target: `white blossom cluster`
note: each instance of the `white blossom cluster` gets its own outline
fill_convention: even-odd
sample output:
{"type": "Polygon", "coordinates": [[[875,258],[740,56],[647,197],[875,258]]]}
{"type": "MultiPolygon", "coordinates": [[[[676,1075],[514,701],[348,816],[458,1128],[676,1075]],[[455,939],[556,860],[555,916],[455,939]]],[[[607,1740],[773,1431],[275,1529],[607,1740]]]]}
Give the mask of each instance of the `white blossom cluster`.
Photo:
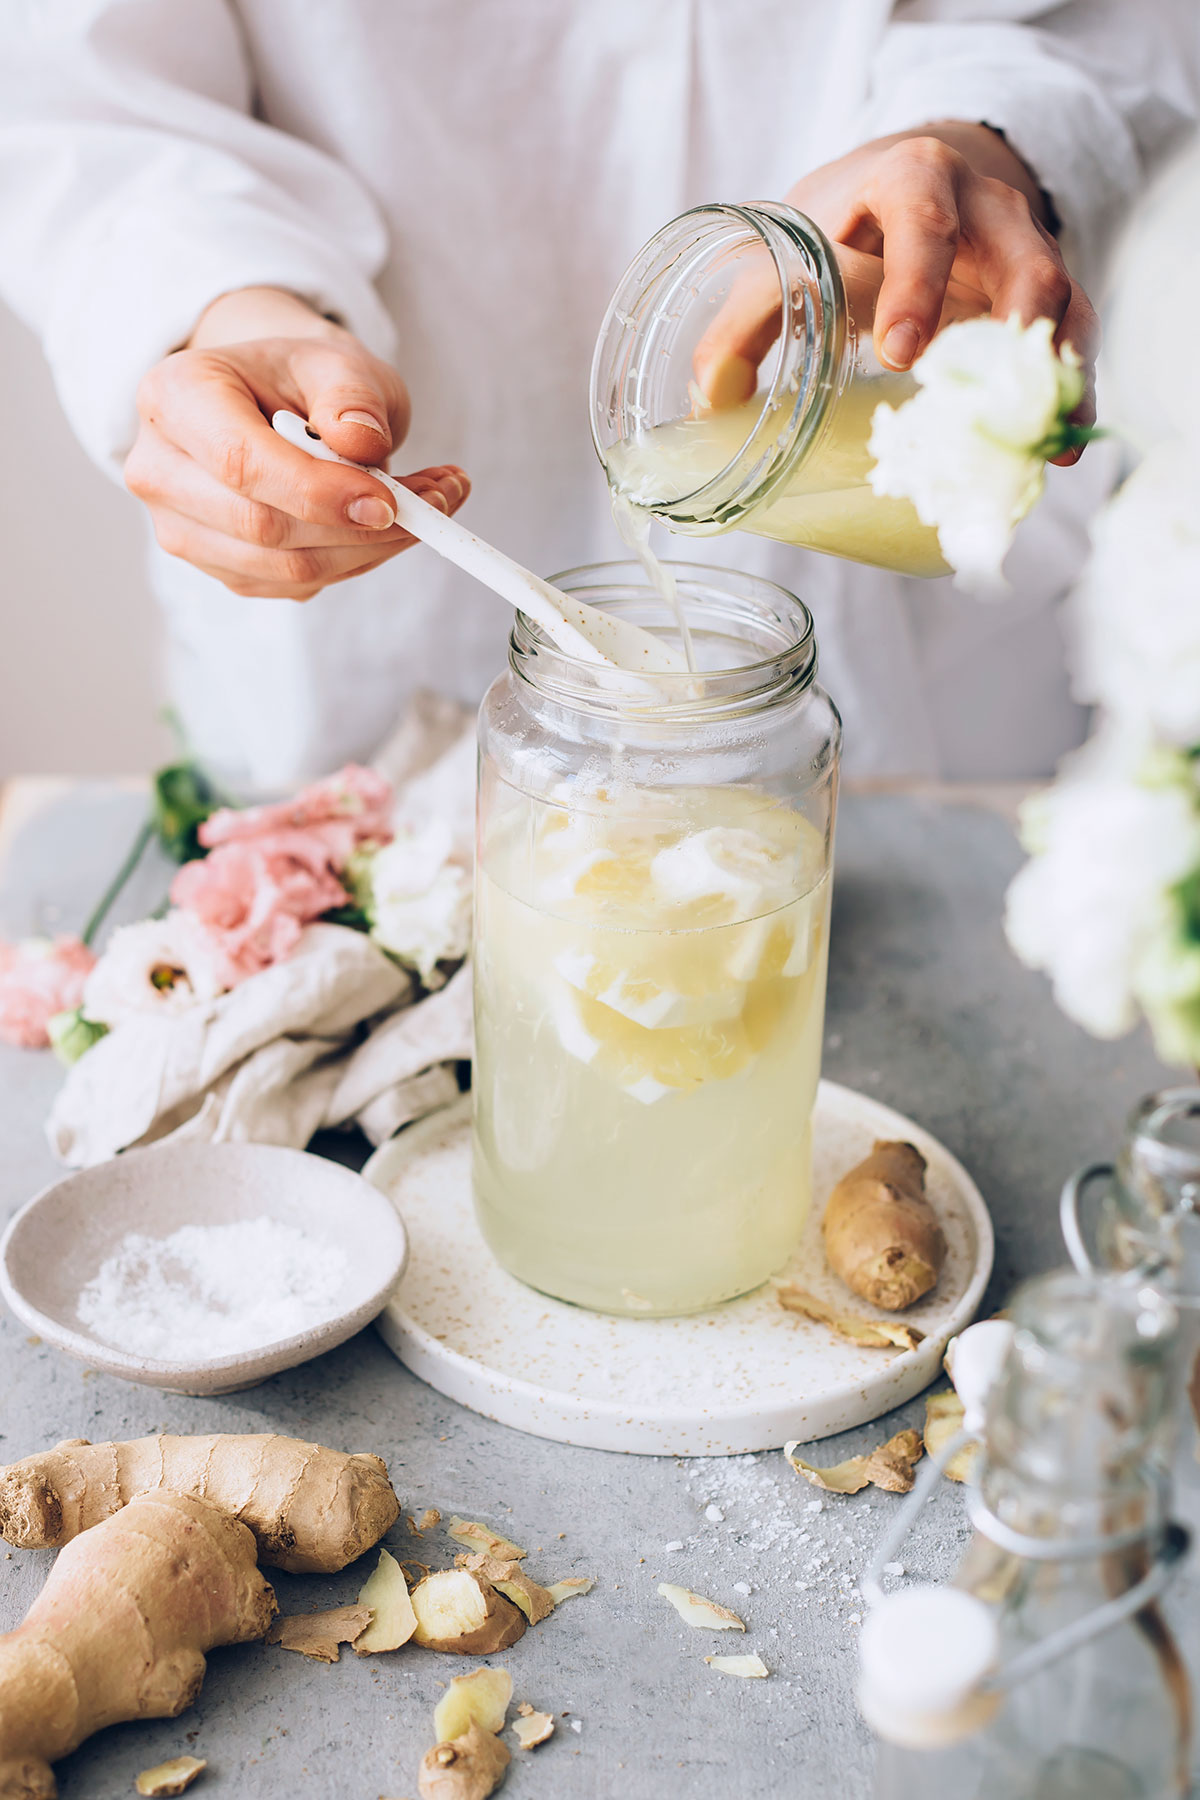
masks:
{"type": "MultiPolygon", "coordinates": [[[[1140,404],[1141,425],[1153,411],[1156,437],[1139,465],[1093,523],[1091,560],[1074,597],[1076,693],[1102,710],[1096,739],[1070,763],[1051,789],[1025,805],[1021,826],[1031,858],[1009,889],[1007,923],[1009,941],[1024,962],[1049,974],[1062,1009],[1098,1037],[1118,1037],[1145,1015],[1164,1062],[1200,1067],[1200,422],[1187,384],[1158,383],[1153,410],[1140,404]]],[[[1180,232],[1182,200],[1200,193],[1200,151],[1173,172],[1127,251],[1125,289],[1138,289],[1157,241],[1169,244],[1177,278],[1179,257],[1190,256],[1191,279],[1200,278],[1200,254],[1180,232]]],[[[1147,353],[1144,309],[1136,336],[1116,331],[1113,361],[1114,392],[1137,393],[1147,353]]],[[[1131,414],[1132,436],[1148,437],[1131,414]]],[[[1160,342],[1157,355],[1170,360],[1170,346],[1160,342]]]]}

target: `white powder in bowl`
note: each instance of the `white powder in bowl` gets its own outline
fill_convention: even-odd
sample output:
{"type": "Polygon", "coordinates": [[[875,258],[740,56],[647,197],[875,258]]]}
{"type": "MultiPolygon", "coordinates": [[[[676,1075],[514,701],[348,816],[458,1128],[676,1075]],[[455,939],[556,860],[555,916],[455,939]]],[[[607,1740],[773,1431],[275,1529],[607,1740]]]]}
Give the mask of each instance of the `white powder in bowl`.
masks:
{"type": "Polygon", "coordinates": [[[106,1344],[143,1357],[180,1363],[202,1361],[260,1348],[290,1337],[328,1318],[344,1283],[347,1267],[346,1253],[326,1240],[313,1239],[295,1227],[263,1217],[222,1225],[187,1225],[160,1240],[141,1233],[128,1233],[81,1292],[77,1305],[78,1320],[106,1344]]]}

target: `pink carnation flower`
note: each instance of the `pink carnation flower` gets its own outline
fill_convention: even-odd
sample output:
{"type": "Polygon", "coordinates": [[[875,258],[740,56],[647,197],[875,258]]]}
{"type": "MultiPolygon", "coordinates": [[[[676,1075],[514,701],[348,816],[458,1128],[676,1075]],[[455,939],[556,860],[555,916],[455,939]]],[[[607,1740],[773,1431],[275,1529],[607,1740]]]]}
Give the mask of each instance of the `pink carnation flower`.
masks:
{"type": "Polygon", "coordinates": [[[87,975],[95,964],[95,955],[76,937],[62,936],[53,941],[45,938],[29,938],[13,945],[0,941],[0,1040],[24,1047],[46,1047],[49,1043],[48,1022],[57,1013],[76,1009],[80,1004],[87,975]]]}
{"type": "Polygon", "coordinates": [[[199,841],[209,849],[233,842],[252,842],[279,832],[299,830],[324,843],[327,862],[336,869],[344,868],[357,844],[369,840],[388,842],[392,836],[390,821],[393,798],[390,784],[372,769],[349,763],[342,770],[302,790],[289,801],[243,809],[223,809],[211,815],[199,828],[199,841]]]}
{"type": "Polygon", "coordinates": [[[221,986],[229,987],[290,955],[305,925],[331,909],[348,904],[349,895],[330,867],[330,851],[321,827],[264,831],[247,842],[231,839],[220,843],[207,858],[183,865],[171,885],[171,900],[200,924],[216,959],[221,986]]]}

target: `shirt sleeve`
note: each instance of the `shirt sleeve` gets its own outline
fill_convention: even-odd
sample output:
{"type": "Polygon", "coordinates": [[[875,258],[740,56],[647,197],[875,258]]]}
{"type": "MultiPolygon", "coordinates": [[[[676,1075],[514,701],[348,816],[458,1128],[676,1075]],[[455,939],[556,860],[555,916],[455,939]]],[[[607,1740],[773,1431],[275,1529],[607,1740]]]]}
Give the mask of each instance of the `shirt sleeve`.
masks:
{"type": "Polygon", "coordinates": [[[871,70],[869,95],[859,130],[860,141],[941,120],[974,120],[999,129],[1048,194],[1060,219],[1065,253],[1084,279],[1096,277],[1112,232],[1144,180],[1147,166],[1160,159],[1196,119],[1197,103],[1195,59],[1200,40],[1189,0],[1072,0],[1055,5],[1016,0],[899,0],[871,70]]]}
{"type": "Polygon", "coordinates": [[[287,288],[339,318],[379,355],[392,354],[393,328],[372,283],[387,255],[386,231],[372,198],[350,171],[311,145],[254,119],[252,77],[234,13],[223,0],[9,0],[0,10],[0,293],[41,338],[65,412],[87,451],[116,474],[136,432],[135,389],[146,370],[187,339],[205,307],[222,293],[257,284],[287,288]]]}

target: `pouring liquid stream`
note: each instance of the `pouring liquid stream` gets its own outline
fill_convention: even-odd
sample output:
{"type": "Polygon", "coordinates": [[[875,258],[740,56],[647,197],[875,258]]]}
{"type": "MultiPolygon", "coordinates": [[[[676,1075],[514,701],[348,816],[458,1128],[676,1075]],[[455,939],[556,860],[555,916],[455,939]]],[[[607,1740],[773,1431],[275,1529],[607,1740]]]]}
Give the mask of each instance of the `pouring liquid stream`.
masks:
{"type": "Polygon", "coordinates": [[[660,560],[650,545],[650,531],[653,520],[650,512],[638,506],[627,496],[614,489],[611,494],[611,509],[614,523],[623,542],[634,553],[663,604],[665,610],[673,616],[678,629],[688,671],[694,673],[697,667],[691,631],[678,596],[676,581],[672,570],[660,560]]]}

